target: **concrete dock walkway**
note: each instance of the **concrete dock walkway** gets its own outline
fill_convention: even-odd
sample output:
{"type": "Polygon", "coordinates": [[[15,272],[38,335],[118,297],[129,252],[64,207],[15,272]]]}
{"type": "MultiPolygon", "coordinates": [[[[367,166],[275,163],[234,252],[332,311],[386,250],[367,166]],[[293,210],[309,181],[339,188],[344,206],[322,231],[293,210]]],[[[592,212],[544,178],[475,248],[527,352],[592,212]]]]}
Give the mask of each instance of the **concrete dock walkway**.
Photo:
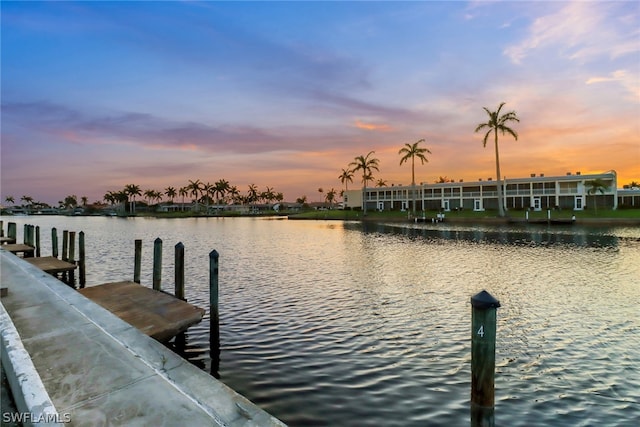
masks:
{"type": "Polygon", "coordinates": [[[2,298],[0,306],[0,319],[2,327],[2,361],[19,411],[36,420],[33,425],[122,426],[283,426],[285,425],[225,385],[58,280],[16,256],[0,249],[0,275],[2,286],[8,288],[8,295],[2,298]]]}

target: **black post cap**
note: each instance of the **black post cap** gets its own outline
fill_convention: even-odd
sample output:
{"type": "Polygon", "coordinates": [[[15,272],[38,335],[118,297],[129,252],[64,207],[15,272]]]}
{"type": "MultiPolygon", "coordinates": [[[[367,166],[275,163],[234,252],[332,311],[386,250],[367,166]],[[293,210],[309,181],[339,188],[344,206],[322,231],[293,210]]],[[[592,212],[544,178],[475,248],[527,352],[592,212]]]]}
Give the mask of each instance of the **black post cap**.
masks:
{"type": "Polygon", "coordinates": [[[479,293],[471,297],[471,303],[474,308],[482,309],[497,308],[501,306],[499,301],[492,296],[486,291],[484,290],[479,293]]]}

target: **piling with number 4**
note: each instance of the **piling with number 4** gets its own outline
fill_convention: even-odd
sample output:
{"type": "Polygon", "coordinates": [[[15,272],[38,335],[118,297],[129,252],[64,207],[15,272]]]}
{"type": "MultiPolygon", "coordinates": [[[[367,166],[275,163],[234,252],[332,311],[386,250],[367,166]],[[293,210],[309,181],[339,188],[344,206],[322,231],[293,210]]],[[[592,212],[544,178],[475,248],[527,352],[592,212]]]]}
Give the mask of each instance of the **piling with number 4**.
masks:
{"type": "Polygon", "coordinates": [[[472,374],[471,391],[471,426],[494,427],[495,385],[495,361],[497,310],[500,305],[499,301],[484,290],[471,298],[472,312],[472,344],[471,367],[472,374]]]}

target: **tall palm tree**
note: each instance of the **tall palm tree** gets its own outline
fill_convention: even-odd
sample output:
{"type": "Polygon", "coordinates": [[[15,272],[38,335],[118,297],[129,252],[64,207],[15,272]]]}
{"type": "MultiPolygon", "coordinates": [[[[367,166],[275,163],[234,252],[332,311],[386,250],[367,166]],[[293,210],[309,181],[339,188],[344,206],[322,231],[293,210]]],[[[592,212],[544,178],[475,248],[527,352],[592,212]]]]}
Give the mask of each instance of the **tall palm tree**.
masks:
{"type": "Polygon", "coordinates": [[[596,193],[604,194],[609,188],[609,187],[602,179],[598,178],[597,179],[591,180],[585,182],[585,186],[588,187],[587,194],[594,196],[594,208],[597,216],[597,206],[596,193]]]}
{"type": "Polygon", "coordinates": [[[213,200],[213,198],[215,191],[215,185],[208,182],[206,184],[202,184],[202,190],[203,198],[205,199],[206,209],[207,215],[209,212],[209,206],[210,200],[213,200]]]}
{"type": "Polygon", "coordinates": [[[147,191],[146,189],[143,193],[145,197],[148,201],[148,206],[151,206],[152,202],[152,200],[155,196],[155,190],[149,189],[147,191]]]}
{"type": "Polygon", "coordinates": [[[193,195],[195,200],[196,205],[195,206],[195,210],[198,211],[198,200],[200,193],[202,189],[202,184],[199,179],[194,180],[196,181],[189,180],[189,184],[187,185],[187,189],[189,192],[189,194],[193,195]]]}
{"type": "Polygon", "coordinates": [[[505,103],[503,101],[496,111],[491,111],[485,107],[483,107],[490,119],[485,123],[481,123],[476,127],[475,132],[487,129],[483,141],[483,146],[486,147],[487,141],[492,132],[494,135],[495,153],[496,167],[499,216],[501,217],[505,216],[504,203],[503,197],[499,159],[498,138],[498,131],[503,134],[507,133],[513,136],[516,141],[518,138],[518,134],[506,124],[511,121],[520,122],[515,111],[507,112],[501,115],[500,112],[505,103]]]}
{"type": "Polygon", "coordinates": [[[231,186],[228,191],[229,194],[231,199],[232,203],[236,204],[240,204],[240,198],[239,200],[240,193],[237,187],[238,186],[231,186]]]}
{"type": "Polygon", "coordinates": [[[372,170],[379,171],[379,159],[370,156],[376,152],[371,151],[365,156],[361,155],[354,158],[354,161],[349,164],[349,166],[352,166],[352,170],[354,173],[362,169],[363,194],[362,192],[363,212],[366,216],[367,209],[366,196],[366,192],[367,182],[373,180],[372,170]]]}
{"type": "Polygon", "coordinates": [[[215,183],[215,193],[217,196],[217,202],[219,203],[224,200],[226,193],[230,191],[231,188],[229,182],[223,179],[221,179],[215,183]]]}
{"type": "MultiPolygon", "coordinates": [[[[256,185],[254,184],[250,184],[248,190],[247,198],[246,199],[250,206],[258,201],[258,189],[256,185]]],[[[252,206],[252,210],[253,212],[253,208],[252,206]]]]}
{"type": "Polygon", "coordinates": [[[130,205],[130,212],[135,215],[135,205],[136,201],[135,197],[136,195],[138,196],[142,195],[141,189],[139,185],[131,184],[127,184],[129,185],[125,185],[125,189],[124,190],[128,197],[128,199],[132,196],[133,200],[130,205]]]}
{"type": "Polygon", "coordinates": [[[428,161],[425,155],[425,153],[431,154],[430,150],[424,147],[418,146],[425,141],[425,139],[421,139],[412,144],[407,143],[399,150],[398,154],[402,156],[400,162],[401,165],[411,159],[412,177],[411,183],[412,189],[412,210],[415,216],[416,209],[415,190],[415,157],[419,158],[422,164],[428,161]]]}
{"type": "Polygon", "coordinates": [[[185,201],[184,202],[185,197],[189,194],[189,190],[186,185],[185,187],[181,187],[178,191],[178,193],[182,198],[182,202],[181,211],[184,211],[184,207],[185,201]]]}
{"type": "Polygon", "coordinates": [[[166,188],[165,189],[164,193],[169,199],[171,204],[175,203],[174,202],[174,198],[175,198],[177,194],[177,190],[174,187],[170,186],[166,188]]]}
{"type": "Polygon", "coordinates": [[[338,178],[339,180],[340,178],[341,183],[345,185],[345,191],[348,191],[348,182],[352,182],[353,184],[353,171],[350,169],[342,169],[342,171],[338,178]]]}
{"type": "Polygon", "coordinates": [[[331,188],[330,190],[326,192],[326,196],[325,199],[329,204],[329,209],[332,209],[333,205],[333,203],[335,200],[337,192],[336,191],[334,188],[331,188]]]}
{"type": "Polygon", "coordinates": [[[129,201],[129,194],[124,189],[120,191],[115,193],[114,192],[114,197],[116,202],[118,202],[122,209],[122,214],[125,214],[127,202],[129,201]]]}

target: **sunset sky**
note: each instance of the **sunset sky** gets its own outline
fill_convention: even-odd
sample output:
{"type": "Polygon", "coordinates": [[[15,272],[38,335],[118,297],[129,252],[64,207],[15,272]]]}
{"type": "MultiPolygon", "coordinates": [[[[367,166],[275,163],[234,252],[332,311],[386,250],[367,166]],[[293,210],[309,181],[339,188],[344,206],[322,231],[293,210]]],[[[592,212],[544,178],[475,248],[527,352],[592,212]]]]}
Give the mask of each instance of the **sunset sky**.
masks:
{"type": "MultiPolygon", "coordinates": [[[[249,184],[272,187],[290,201],[306,194],[311,202],[321,199],[317,189],[343,188],[337,176],[357,156],[375,150],[381,169],[374,176],[395,184],[411,184],[411,165],[399,165],[398,149],[425,137],[429,163],[415,166],[417,182],[433,182],[440,176],[468,181],[495,176],[494,152],[473,129],[488,118],[482,107],[494,110],[504,100],[504,111],[515,110],[521,121],[512,125],[520,138],[503,137],[500,146],[502,174],[509,178],[544,172],[547,176],[617,170],[619,186],[640,178],[640,2],[616,2],[365,2],[1,2],[1,84],[1,202],[12,195],[18,205],[23,194],[54,205],[68,195],[86,196],[92,202],[131,183],[161,191],[170,185],[178,188],[195,179],[212,183],[223,178],[245,193],[249,184]]],[[[361,185],[356,177],[350,188],[361,185]]]]}

